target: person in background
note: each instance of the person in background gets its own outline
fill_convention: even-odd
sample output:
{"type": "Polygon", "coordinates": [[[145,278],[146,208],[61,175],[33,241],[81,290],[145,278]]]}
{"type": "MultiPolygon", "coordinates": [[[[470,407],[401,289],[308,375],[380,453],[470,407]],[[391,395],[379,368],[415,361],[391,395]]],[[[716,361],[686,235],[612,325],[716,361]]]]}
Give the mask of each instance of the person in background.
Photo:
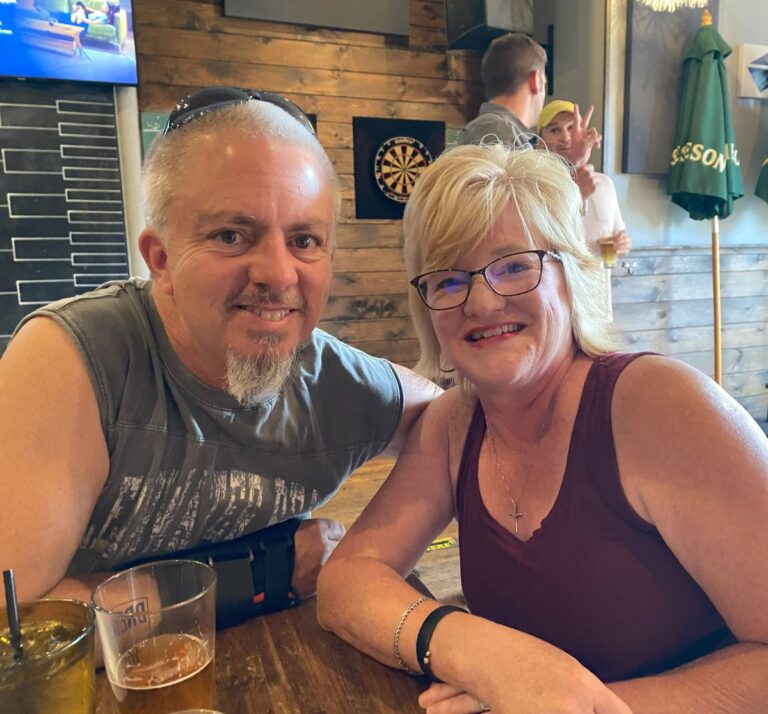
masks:
{"type": "Polygon", "coordinates": [[[71,22],[75,24],[83,25],[95,23],[100,23],[102,24],[107,22],[107,15],[103,12],[88,8],[82,0],[77,0],[74,4],[70,18],[71,22]]]}
{"type": "MultiPolygon", "coordinates": [[[[599,255],[598,239],[610,238],[614,251],[619,258],[629,253],[632,244],[622,217],[614,184],[608,175],[594,171],[595,190],[586,200],[586,207],[583,218],[588,246],[595,255],[599,255]]],[[[537,124],[537,132],[546,148],[573,162],[580,159],[573,155],[573,136],[577,123],[576,115],[578,108],[573,102],[562,100],[554,100],[545,105],[537,124]]]]}
{"type": "Polygon", "coordinates": [[[680,362],[657,355],[614,353],[607,318],[600,305],[601,267],[585,245],[579,193],[563,160],[548,151],[514,150],[498,145],[458,147],[443,154],[420,175],[404,214],[405,262],[413,288],[410,305],[422,353],[416,369],[432,376],[453,369],[458,384],[430,404],[412,432],[394,470],[320,573],[317,612],[321,624],[385,664],[425,674],[435,682],[419,699],[428,714],[492,711],[496,714],[680,714],[699,712],[761,713],[768,698],[768,524],[768,439],[741,406],[707,376],[680,362]],[[462,585],[469,612],[427,598],[404,582],[425,547],[454,517],[458,518],[462,585]]]}
{"type": "MultiPolygon", "coordinates": [[[[608,175],[597,172],[590,165],[595,184],[595,191],[582,202],[582,213],[588,247],[596,256],[601,256],[604,266],[604,302],[611,320],[613,316],[611,289],[612,267],[618,258],[624,257],[631,249],[632,244],[621,214],[614,184],[608,175]]],[[[585,158],[574,154],[573,138],[578,120],[578,106],[572,102],[563,100],[554,100],[545,105],[537,124],[537,132],[542,140],[536,148],[546,148],[556,153],[572,163],[585,158]]]]}
{"type": "MultiPolygon", "coordinates": [[[[514,148],[530,147],[536,143],[535,127],[544,106],[546,95],[546,52],[535,40],[523,33],[507,33],[492,41],[482,58],[481,71],[486,100],[481,106],[477,117],[468,123],[461,132],[458,141],[460,145],[485,143],[497,141],[514,148]]],[[[595,129],[588,126],[594,108],[590,106],[583,119],[578,115],[572,142],[573,163],[576,168],[575,179],[585,200],[596,189],[592,174],[594,170],[587,162],[593,146],[601,139],[595,129]]]]}
{"type": "Polygon", "coordinates": [[[394,456],[414,419],[440,389],[407,369],[356,350],[316,327],[330,289],[340,191],[337,177],[305,114],[277,94],[213,86],[182,99],[145,159],[142,185],[147,226],[137,240],[152,279],[113,282],[89,293],[45,306],[22,320],[0,362],[0,488],[4,500],[0,525],[0,566],[14,569],[20,598],[70,597],[89,601],[91,589],[110,572],[134,561],[178,555],[217,559],[223,542],[230,575],[237,559],[240,576],[233,581],[220,572],[217,598],[234,606],[230,621],[287,606],[315,592],[318,570],[345,532],[338,522],[309,517],[360,464],[384,451],[394,456]]]}

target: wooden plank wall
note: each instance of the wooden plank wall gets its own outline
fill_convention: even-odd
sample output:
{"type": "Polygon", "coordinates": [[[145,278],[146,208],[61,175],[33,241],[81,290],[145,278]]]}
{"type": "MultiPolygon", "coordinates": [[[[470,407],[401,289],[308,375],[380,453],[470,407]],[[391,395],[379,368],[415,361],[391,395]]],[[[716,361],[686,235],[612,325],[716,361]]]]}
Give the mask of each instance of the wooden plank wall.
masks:
{"type": "MultiPolygon", "coordinates": [[[[650,350],[673,356],[712,376],[714,372],[713,298],[711,250],[705,248],[636,249],[615,269],[612,284],[614,323],[623,348],[630,351],[650,350]],[[631,266],[632,274],[628,275],[622,264],[631,266]]],[[[763,245],[721,249],[722,366],[724,386],[767,431],[768,388],[768,252],[763,245]]]]}
{"type": "Polygon", "coordinates": [[[139,98],[141,111],[167,112],[189,90],[212,84],[228,84],[280,92],[298,103],[305,111],[316,114],[319,137],[335,165],[343,186],[343,204],[332,290],[322,327],[340,338],[371,353],[408,365],[416,361],[418,350],[407,310],[407,280],[402,266],[400,221],[355,221],[352,136],[352,116],[442,120],[449,127],[460,127],[473,117],[482,98],[478,53],[446,51],[444,0],[410,0],[410,28],[408,40],[383,35],[341,31],[223,17],[223,0],[134,0],[134,14],[140,83],[139,98]]]}

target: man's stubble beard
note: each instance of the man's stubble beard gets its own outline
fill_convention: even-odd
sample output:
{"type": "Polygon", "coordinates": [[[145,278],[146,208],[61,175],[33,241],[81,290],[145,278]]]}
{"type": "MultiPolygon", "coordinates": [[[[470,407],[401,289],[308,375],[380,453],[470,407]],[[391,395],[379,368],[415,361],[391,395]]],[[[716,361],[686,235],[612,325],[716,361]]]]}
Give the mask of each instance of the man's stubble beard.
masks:
{"type": "Polygon", "coordinates": [[[273,337],[259,337],[260,350],[258,354],[246,356],[232,351],[227,352],[226,367],[227,391],[244,407],[253,407],[278,395],[282,390],[292,373],[298,354],[298,348],[288,354],[278,349],[281,339],[273,337]]]}

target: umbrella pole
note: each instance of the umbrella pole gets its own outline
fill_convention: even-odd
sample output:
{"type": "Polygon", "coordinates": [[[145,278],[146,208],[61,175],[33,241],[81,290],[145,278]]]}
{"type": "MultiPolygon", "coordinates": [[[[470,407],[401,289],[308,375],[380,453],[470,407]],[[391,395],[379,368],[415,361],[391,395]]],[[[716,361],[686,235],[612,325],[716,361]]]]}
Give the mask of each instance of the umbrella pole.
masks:
{"type": "Polygon", "coordinates": [[[715,380],[718,385],[722,385],[721,340],[721,325],[720,292],[719,231],[719,220],[717,215],[711,218],[712,258],[713,297],[714,337],[714,376],[715,380]]]}

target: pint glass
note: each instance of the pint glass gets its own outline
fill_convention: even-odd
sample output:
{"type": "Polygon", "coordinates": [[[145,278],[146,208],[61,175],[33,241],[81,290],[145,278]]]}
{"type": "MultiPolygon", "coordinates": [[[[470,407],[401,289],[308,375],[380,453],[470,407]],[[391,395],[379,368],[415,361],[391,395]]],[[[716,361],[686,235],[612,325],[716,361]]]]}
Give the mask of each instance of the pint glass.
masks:
{"type": "Polygon", "coordinates": [[[87,604],[71,600],[42,600],[19,605],[23,653],[21,658],[16,658],[10,641],[6,609],[0,609],[0,713],[19,714],[93,714],[95,705],[95,680],[93,651],[94,613],[87,604]]]}
{"type": "Polygon", "coordinates": [[[211,707],[215,696],[214,677],[215,631],[215,572],[206,564],[185,560],[169,560],[138,566],[114,575],[95,589],[93,600],[106,671],[113,693],[113,713],[118,714],[163,714],[196,707],[211,707]]]}

